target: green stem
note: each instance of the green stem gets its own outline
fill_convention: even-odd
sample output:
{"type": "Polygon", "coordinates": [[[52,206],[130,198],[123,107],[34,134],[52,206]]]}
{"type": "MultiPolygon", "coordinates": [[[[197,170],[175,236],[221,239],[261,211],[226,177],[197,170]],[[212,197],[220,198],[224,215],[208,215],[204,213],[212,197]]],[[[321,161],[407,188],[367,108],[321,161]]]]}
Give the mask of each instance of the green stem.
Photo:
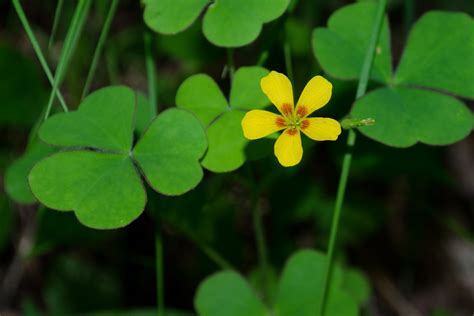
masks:
{"type": "Polygon", "coordinates": [[[264,232],[262,220],[262,212],[257,194],[254,200],[253,217],[253,222],[256,241],[257,249],[259,260],[263,293],[264,298],[268,298],[269,292],[269,286],[268,279],[269,281],[268,270],[268,257],[264,232]]]}
{"type": "Polygon", "coordinates": [[[152,37],[150,32],[146,32],[144,36],[145,50],[145,56],[147,76],[148,86],[148,94],[150,106],[150,111],[151,117],[155,117],[157,114],[158,108],[157,100],[156,77],[155,64],[153,59],[152,48],[152,37]]]}
{"type": "Polygon", "coordinates": [[[163,244],[162,236],[161,234],[159,225],[156,226],[155,233],[155,249],[156,271],[156,276],[157,298],[157,306],[158,316],[165,316],[164,292],[164,279],[163,244]]]}
{"type": "MultiPolygon", "coordinates": [[[[336,200],[331,227],[328,249],[327,264],[321,306],[320,315],[324,316],[326,308],[328,296],[330,292],[332,273],[334,262],[334,253],[337,240],[337,235],[341,213],[345,195],[352,157],[352,152],[355,145],[356,137],[355,131],[351,129],[348,134],[346,149],[343,160],[343,164],[338,187],[336,200]]],[[[375,19],[361,72],[355,99],[362,97],[366,92],[375,54],[376,47],[379,37],[383,22],[386,3],[387,0],[379,0],[375,19]]]]}
{"type": "Polygon", "coordinates": [[[230,77],[231,82],[232,81],[234,76],[235,71],[234,56],[234,52],[232,48],[228,48],[227,51],[227,65],[230,77]]]}
{"type": "MultiPolygon", "coordinates": [[[[41,48],[26,17],[26,15],[20,3],[20,0],[13,0],[13,5],[27,35],[44,71],[52,87],[54,83],[54,79],[51,71],[42,52],[41,48]]],[[[64,99],[59,89],[56,94],[64,111],[68,113],[68,108],[64,99]]]]}
{"type": "Polygon", "coordinates": [[[48,118],[51,110],[55,95],[59,88],[60,83],[62,79],[70,59],[73,51],[76,45],[85,20],[88,14],[91,2],[90,0],[80,0],[75,10],[74,14],[73,19],[69,28],[66,37],[65,42],[61,51],[61,55],[55,75],[52,89],[48,103],[47,108],[45,115],[45,120],[48,118]]]}
{"type": "Polygon", "coordinates": [[[54,20],[49,42],[48,47],[49,48],[51,48],[52,44],[53,44],[60,18],[62,10],[63,4],[63,0],[58,0],[57,6],[55,12],[54,20]]]}
{"type": "Polygon", "coordinates": [[[111,24],[115,15],[119,2],[119,0],[112,0],[111,4],[104,23],[93,57],[91,64],[81,98],[82,100],[87,95],[90,89],[90,86],[94,77],[101,54],[109,32],[111,24]]]}

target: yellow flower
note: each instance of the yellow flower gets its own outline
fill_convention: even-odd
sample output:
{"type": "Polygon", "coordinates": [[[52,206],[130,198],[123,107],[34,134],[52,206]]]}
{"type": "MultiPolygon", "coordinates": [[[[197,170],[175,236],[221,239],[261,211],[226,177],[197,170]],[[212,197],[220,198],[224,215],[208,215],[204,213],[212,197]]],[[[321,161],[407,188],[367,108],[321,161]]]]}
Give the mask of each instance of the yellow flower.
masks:
{"type": "Polygon", "coordinates": [[[300,131],[315,141],[336,140],[342,131],[339,122],[330,118],[318,118],[308,117],[311,113],[327,104],[331,97],[332,89],[332,84],[321,76],[315,76],[308,82],[301,95],[295,109],[293,97],[292,84],[284,74],[273,71],[261,79],[260,85],[262,90],[279,111],[281,115],[262,110],[252,110],[246,113],[241,123],[244,135],[248,139],[252,140],[262,138],[280,130],[284,130],[277,140],[274,146],[274,153],[281,165],[287,167],[294,166],[300,162],[303,154],[300,131]]]}

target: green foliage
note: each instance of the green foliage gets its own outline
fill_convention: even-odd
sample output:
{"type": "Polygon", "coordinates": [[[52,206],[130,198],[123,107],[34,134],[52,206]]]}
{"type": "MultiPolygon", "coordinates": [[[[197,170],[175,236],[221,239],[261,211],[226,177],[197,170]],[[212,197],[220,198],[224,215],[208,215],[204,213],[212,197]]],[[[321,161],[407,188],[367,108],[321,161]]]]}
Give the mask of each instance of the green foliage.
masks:
{"type": "Polygon", "coordinates": [[[270,103],[259,87],[261,78],[269,72],[261,67],[242,67],[237,70],[232,83],[230,95],[230,105],[227,101],[215,81],[207,75],[199,74],[190,77],[181,84],[176,96],[176,103],[178,107],[192,111],[201,121],[207,127],[206,131],[209,143],[208,150],[202,162],[203,167],[214,172],[225,172],[232,171],[240,167],[245,161],[245,148],[247,141],[242,134],[241,121],[244,115],[243,110],[265,107],[270,103]]]}
{"type": "MultiPolygon", "coordinates": [[[[314,250],[301,250],[292,255],[288,260],[279,282],[275,305],[273,309],[274,314],[278,316],[296,315],[305,316],[314,315],[320,308],[322,292],[322,286],[326,271],[326,256],[314,250]]],[[[252,290],[246,280],[234,272],[227,271],[214,274],[202,282],[198,289],[195,300],[195,306],[200,316],[229,315],[246,315],[267,316],[268,312],[252,290]]],[[[336,267],[334,274],[326,315],[330,316],[351,315],[358,315],[358,307],[366,298],[367,292],[353,294],[354,289],[367,291],[365,280],[361,281],[358,274],[354,279],[353,272],[345,273],[340,267],[336,267]]]]}
{"type": "Polygon", "coordinates": [[[81,223],[92,228],[107,229],[122,227],[128,224],[141,214],[146,204],[146,193],[135,165],[139,166],[154,189],[166,194],[175,195],[184,193],[194,187],[203,177],[198,161],[206,149],[206,139],[200,123],[188,112],[176,109],[169,110],[156,117],[132,151],[136,97],[131,89],[124,87],[109,87],[97,91],[86,98],[77,111],[55,115],[45,122],[40,129],[39,134],[44,141],[55,145],[66,146],[66,150],[55,154],[37,163],[29,175],[29,183],[34,194],[42,203],[51,208],[66,211],[73,210],[81,223]]]}
{"type": "Polygon", "coordinates": [[[468,65],[474,65],[474,19],[465,13],[456,13],[436,11],[432,11],[427,13],[419,19],[413,28],[408,38],[406,46],[395,76],[394,80],[397,85],[410,85],[426,87],[468,98],[474,99],[474,81],[473,69],[468,65]]]}
{"type": "MultiPolygon", "coordinates": [[[[310,316],[315,314],[320,308],[323,286],[326,270],[326,256],[320,253],[312,250],[301,250],[292,255],[286,265],[280,280],[279,289],[275,307],[275,314],[279,316],[293,315],[310,316]]],[[[354,299],[341,289],[342,276],[340,270],[336,269],[333,276],[331,291],[329,297],[326,315],[329,316],[348,315],[358,315],[358,307],[354,299]]]]}
{"type": "Polygon", "coordinates": [[[30,204],[36,201],[35,197],[32,194],[28,182],[28,175],[32,168],[38,161],[51,154],[56,150],[39,141],[34,141],[32,144],[22,156],[11,164],[6,171],[5,176],[5,189],[10,198],[12,198],[15,202],[23,204],[30,204]]]}
{"type": "Polygon", "coordinates": [[[473,124],[473,117],[470,111],[464,104],[453,97],[430,91],[403,87],[377,89],[369,93],[358,101],[351,115],[358,118],[368,117],[374,118],[376,122],[373,126],[360,127],[359,129],[364,135],[377,140],[387,145],[397,147],[408,147],[420,142],[433,145],[447,145],[463,138],[471,132],[473,124]]]}
{"type": "MultiPolygon", "coordinates": [[[[397,147],[408,147],[420,142],[436,145],[446,145],[456,142],[468,135],[472,131],[474,119],[471,112],[463,104],[452,97],[425,90],[420,90],[421,87],[440,90],[466,97],[473,98],[474,88],[474,72],[464,65],[474,63],[474,21],[463,13],[430,12],[421,18],[413,27],[396,75],[392,77],[388,27],[386,22],[382,29],[371,78],[384,83],[389,87],[375,90],[355,102],[351,116],[357,119],[371,118],[375,120],[375,125],[358,128],[364,135],[387,145],[397,147]]],[[[321,65],[330,75],[346,79],[354,79],[359,75],[363,60],[363,50],[367,45],[370,27],[373,22],[375,6],[372,2],[364,2],[345,7],[335,12],[328,21],[328,28],[317,28],[313,35],[313,46],[315,54],[321,65]]]]}
{"type": "MultiPolygon", "coordinates": [[[[376,10],[376,4],[373,2],[364,2],[345,6],[332,14],[327,22],[328,28],[316,28],[313,33],[312,44],[314,53],[318,61],[325,72],[334,77],[342,79],[351,80],[358,79],[361,71],[364,58],[369,41],[374,21],[376,10]]],[[[371,78],[378,81],[387,83],[391,80],[392,72],[390,42],[390,38],[387,18],[385,18],[382,28],[378,43],[377,50],[371,74],[371,78]]]]}
{"type": "Polygon", "coordinates": [[[356,269],[347,269],[344,271],[344,275],[341,287],[345,292],[349,293],[356,302],[361,305],[367,303],[371,293],[371,290],[369,282],[366,276],[360,271],[356,269]]]}
{"type": "Polygon", "coordinates": [[[196,309],[200,316],[240,316],[244,315],[253,316],[267,316],[268,314],[264,305],[257,297],[246,281],[238,273],[230,271],[223,271],[215,274],[207,278],[199,287],[196,293],[195,303],[196,309]]]}
{"type": "Polygon", "coordinates": [[[261,31],[263,24],[271,21],[282,15],[288,7],[289,0],[219,0],[209,4],[208,0],[203,0],[195,1],[189,0],[169,1],[155,1],[145,0],[144,21],[149,27],[157,32],[165,34],[174,34],[182,31],[191,25],[203,10],[206,5],[209,5],[203,19],[203,32],[209,41],[215,45],[225,47],[240,47],[251,43],[257,38],[261,31]]]}
{"type": "Polygon", "coordinates": [[[191,113],[184,111],[175,109],[171,109],[164,112],[155,119],[133,150],[133,156],[140,166],[148,182],[154,190],[163,194],[170,195],[179,195],[184,193],[195,187],[201,180],[203,176],[203,172],[199,164],[199,160],[205,152],[207,147],[206,136],[200,123],[191,113]]]}

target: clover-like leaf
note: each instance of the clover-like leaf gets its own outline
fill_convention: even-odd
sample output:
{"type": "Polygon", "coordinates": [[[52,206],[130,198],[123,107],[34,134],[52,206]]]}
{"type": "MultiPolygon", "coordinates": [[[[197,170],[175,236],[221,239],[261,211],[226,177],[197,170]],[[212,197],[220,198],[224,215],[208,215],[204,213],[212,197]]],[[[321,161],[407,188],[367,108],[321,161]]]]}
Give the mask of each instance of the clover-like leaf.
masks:
{"type": "Polygon", "coordinates": [[[169,195],[177,195],[182,194],[194,187],[202,180],[203,172],[198,160],[203,156],[207,147],[206,136],[202,126],[196,118],[189,112],[177,109],[169,109],[157,117],[134,148],[133,155],[136,160],[142,169],[150,185],[158,192],[169,195]]]}
{"type": "Polygon", "coordinates": [[[368,137],[388,145],[398,147],[409,147],[418,142],[434,145],[446,145],[457,141],[465,137],[473,130],[473,116],[471,112],[464,104],[453,97],[434,92],[412,88],[397,87],[378,89],[371,92],[356,102],[351,114],[354,118],[364,118],[369,117],[375,119],[376,124],[372,126],[362,127],[358,130],[368,137]]]}
{"type": "MultiPolygon", "coordinates": [[[[249,44],[257,38],[261,31],[263,24],[271,21],[282,15],[288,7],[289,0],[215,0],[209,6],[203,20],[203,32],[209,41],[217,46],[228,47],[237,47],[249,44]]],[[[172,0],[160,1],[146,0],[145,5],[144,18],[145,22],[151,29],[164,34],[173,34],[182,31],[191,25],[205,7],[211,1],[207,0],[172,0]]]]}
{"type": "Polygon", "coordinates": [[[202,122],[206,127],[220,114],[227,110],[228,106],[227,100],[214,80],[209,76],[205,74],[197,74],[186,79],[179,87],[176,97],[176,103],[177,107],[185,108],[195,114],[202,122]]]}
{"type": "Polygon", "coordinates": [[[241,130],[241,122],[245,113],[241,111],[232,110],[225,113],[213,124],[207,128],[209,147],[208,151],[201,164],[207,169],[214,172],[225,172],[233,170],[241,166],[245,161],[245,148],[248,141],[245,139],[241,130]]]}
{"type": "Polygon", "coordinates": [[[201,283],[197,291],[195,299],[195,306],[197,311],[200,316],[269,316],[263,304],[257,297],[255,293],[250,287],[248,283],[240,275],[235,272],[229,271],[223,271],[215,274],[209,277],[201,283]]]}
{"type": "Polygon", "coordinates": [[[11,198],[18,203],[25,204],[30,204],[36,201],[35,197],[32,194],[28,182],[28,174],[36,163],[42,159],[55,151],[55,149],[39,141],[35,141],[20,158],[13,162],[7,169],[5,173],[5,189],[10,198],[11,198]]]}
{"type": "Polygon", "coordinates": [[[145,2],[144,19],[145,23],[152,29],[157,32],[164,34],[175,34],[184,30],[190,26],[196,19],[204,8],[209,2],[209,0],[146,0],[145,2]]]}
{"type": "Polygon", "coordinates": [[[358,304],[362,304],[366,303],[369,299],[371,292],[370,284],[366,276],[360,271],[356,269],[351,268],[344,271],[343,283],[342,281],[341,287],[348,293],[356,300],[358,304]]]}
{"type": "Polygon", "coordinates": [[[431,11],[424,15],[416,22],[411,31],[401,60],[396,73],[395,80],[396,84],[417,85],[437,89],[468,98],[474,99],[474,19],[465,13],[431,11]]]}
{"type": "Polygon", "coordinates": [[[97,92],[89,95],[81,104],[78,110],[74,112],[56,114],[46,121],[41,127],[39,131],[40,138],[49,144],[61,146],[71,146],[90,147],[122,152],[129,152],[131,148],[133,140],[133,134],[134,118],[136,99],[135,93],[130,89],[124,86],[113,86],[101,89],[97,92]]]}
{"type": "Polygon", "coordinates": [[[202,162],[203,167],[214,172],[228,172],[239,168],[245,161],[245,149],[247,142],[241,131],[241,120],[244,114],[243,109],[263,108],[268,105],[269,101],[261,91],[260,86],[260,79],[268,73],[267,69],[260,67],[241,67],[235,73],[231,88],[229,105],[223,94],[214,80],[208,76],[201,73],[190,77],[184,81],[178,90],[176,97],[177,107],[189,110],[195,114],[207,128],[206,131],[209,143],[208,150],[202,162]]]}
{"type": "Polygon", "coordinates": [[[270,101],[260,88],[260,80],[270,72],[263,67],[253,66],[251,67],[242,67],[237,70],[234,76],[230,93],[230,98],[229,103],[233,108],[250,109],[256,109],[263,108],[269,105],[270,101]]]}
{"type": "Polygon", "coordinates": [[[66,211],[74,211],[77,218],[85,225],[93,228],[104,229],[118,228],[127,225],[141,214],[146,204],[146,193],[136,166],[140,166],[146,178],[155,189],[166,194],[181,194],[193,188],[202,179],[202,170],[198,161],[205,151],[207,142],[204,131],[197,118],[188,112],[176,109],[166,111],[156,118],[144,134],[134,150],[132,150],[134,118],[137,100],[135,93],[127,87],[108,87],[99,90],[87,97],[76,112],[57,114],[46,121],[40,129],[39,134],[42,139],[52,144],[64,146],[66,150],[52,155],[37,163],[29,175],[29,181],[32,191],[39,201],[51,208],[66,211]]]}
{"type": "Polygon", "coordinates": [[[92,228],[105,229],[121,227],[127,225],[141,214],[146,204],[146,193],[137,172],[128,156],[120,154],[106,154],[88,151],[69,151],[55,154],[50,157],[39,162],[32,170],[29,177],[31,188],[38,199],[46,206],[58,210],[69,211],[74,210],[77,217],[81,223],[92,228]]]}
{"type": "Polygon", "coordinates": [[[203,20],[203,32],[210,42],[218,46],[229,47],[237,47],[247,45],[256,39],[261,31],[262,25],[278,17],[283,14],[289,4],[289,0],[216,0],[209,8],[203,20]]]}
{"type": "MultiPolygon", "coordinates": [[[[473,130],[473,114],[460,102],[452,97],[431,91],[418,89],[420,87],[439,90],[470,98],[474,98],[474,72],[467,66],[474,63],[474,20],[463,13],[435,12],[426,13],[413,27],[400,63],[395,75],[391,75],[388,27],[384,26],[381,31],[371,78],[386,83],[388,87],[376,90],[356,101],[351,114],[356,119],[373,118],[377,124],[358,128],[364,135],[387,145],[398,147],[409,147],[419,142],[435,145],[446,145],[461,140],[473,130]]],[[[361,48],[366,48],[368,39],[371,33],[369,26],[373,24],[375,4],[368,2],[351,5],[339,10],[331,16],[327,29],[316,29],[313,40],[315,54],[325,70],[332,75],[347,79],[354,79],[359,74],[363,55],[355,63],[349,55],[357,55],[361,48]],[[359,50],[354,51],[344,43],[352,41],[360,44],[359,50]],[[358,67],[347,67],[348,62],[358,67]],[[344,55],[347,51],[351,51],[347,58],[344,55]],[[345,37],[345,42],[340,40],[345,37]]]]}
{"type": "MultiPolygon", "coordinates": [[[[343,79],[356,79],[359,77],[370,37],[376,13],[376,9],[377,5],[373,2],[364,2],[345,6],[332,14],[329,19],[327,28],[316,28],[313,34],[312,45],[316,57],[324,71],[332,76],[343,79]]],[[[390,37],[387,18],[385,18],[382,27],[371,74],[372,79],[383,82],[389,82],[392,75],[390,41],[390,37]]]]}
{"type": "MultiPolygon", "coordinates": [[[[293,315],[306,316],[314,315],[321,307],[321,300],[326,269],[326,256],[314,250],[301,250],[292,255],[286,264],[285,268],[281,277],[279,287],[275,308],[275,314],[279,316],[293,315]]],[[[337,266],[333,273],[331,291],[328,298],[326,316],[333,316],[346,315],[344,316],[358,315],[358,307],[354,300],[348,294],[341,290],[342,278],[342,270],[337,266]]]]}

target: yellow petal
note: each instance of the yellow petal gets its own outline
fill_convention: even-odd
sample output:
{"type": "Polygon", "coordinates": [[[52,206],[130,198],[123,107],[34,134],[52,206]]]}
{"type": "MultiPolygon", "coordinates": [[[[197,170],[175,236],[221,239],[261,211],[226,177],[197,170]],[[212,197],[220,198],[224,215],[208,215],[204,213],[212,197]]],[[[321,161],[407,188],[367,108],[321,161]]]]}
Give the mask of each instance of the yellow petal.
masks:
{"type": "Polygon", "coordinates": [[[327,104],[331,97],[332,91],[332,84],[327,80],[321,76],[315,76],[308,82],[303,91],[298,101],[296,109],[296,113],[300,116],[300,118],[308,116],[308,115],[327,104]]]}
{"type": "Polygon", "coordinates": [[[298,129],[288,128],[280,135],[276,142],[274,146],[274,151],[275,155],[278,159],[279,163],[283,166],[288,167],[298,164],[301,160],[303,152],[300,133],[298,129]]]}
{"type": "Polygon", "coordinates": [[[272,70],[269,74],[261,79],[260,83],[262,91],[266,94],[269,99],[278,109],[284,116],[288,116],[293,112],[294,106],[293,93],[292,89],[292,85],[288,78],[283,74],[272,70]]]}
{"type": "Polygon", "coordinates": [[[317,141],[332,140],[336,140],[341,133],[341,127],[338,121],[330,118],[307,118],[302,122],[301,127],[301,131],[310,138],[317,141]]]}
{"type": "Polygon", "coordinates": [[[286,128],[286,122],[282,116],[268,111],[260,110],[253,110],[246,113],[241,123],[244,135],[248,139],[252,139],[250,140],[261,138],[271,134],[282,129],[286,128]]]}

